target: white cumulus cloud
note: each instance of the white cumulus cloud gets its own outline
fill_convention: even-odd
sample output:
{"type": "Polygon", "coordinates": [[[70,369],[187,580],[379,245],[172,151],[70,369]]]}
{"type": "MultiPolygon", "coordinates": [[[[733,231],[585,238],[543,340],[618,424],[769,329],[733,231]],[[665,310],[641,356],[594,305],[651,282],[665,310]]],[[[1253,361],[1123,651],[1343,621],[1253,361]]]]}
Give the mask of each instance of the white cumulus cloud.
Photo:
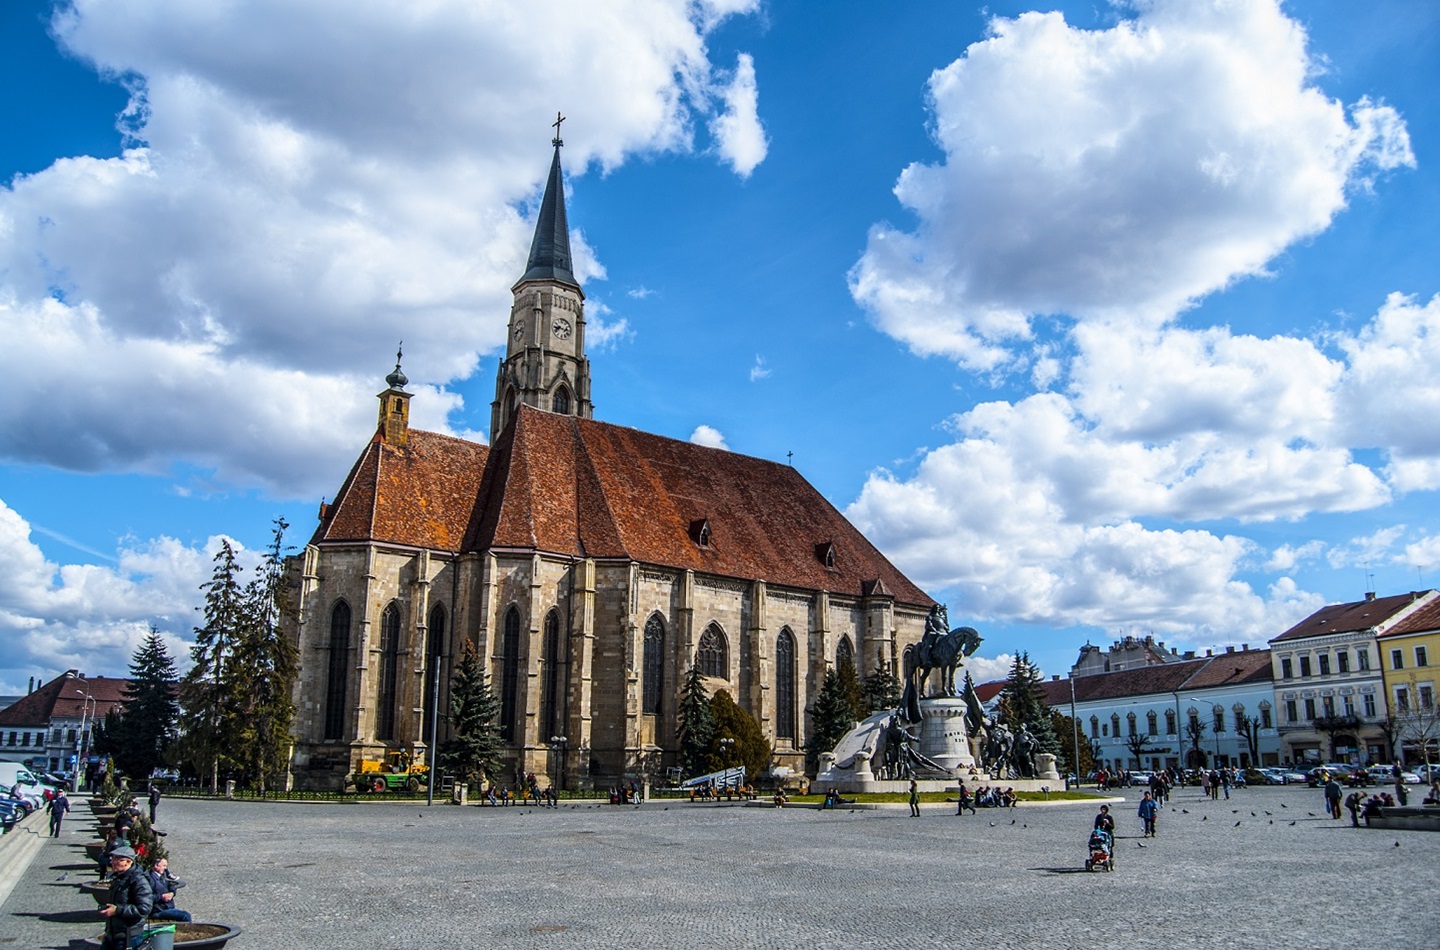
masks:
{"type": "MultiPolygon", "coordinates": [[[[161,471],[183,461],[231,484],[262,485],[287,498],[329,490],[374,422],[367,394],[382,379],[397,340],[406,339],[406,372],[416,384],[415,417],[439,428],[461,400],[447,387],[475,373],[482,355],[501,346],[510,303],[506,289],[523,269],[557,102],[566,108],[564,161],[570,174],[617,166],[636,154],[694,151],[695,129],[717,115],[728,117],[720,158],[744,175],[758,162],[753,64],[745,56],[732,71],[710,63],[707,31],[756,5],[738,0],[535,1],[520,16],[503,0],[454,0],[394,5],[264,0],[218,6],[175,0],[77,0],[57,12],[52,30],[66,51],[131,89],[127,150],[117,158],[67,157],[0,190],[0,365],[15,388],[0,421],[5,459],[85,470],[161,471]],[[535,23],[544,23],[544,55],[537,55],[535,23]]],[[[577,273],[598,282],[605,271],[580,231],[573,235],[577,273]]],[[[597,321],[592,334],[601,341],[623,335],[624,326],[597,321]]]]}
{"type": "Polygon", "coordinates": [[[1305,32],[1272,1],[1156,0],[1108,30],[1073,29],[1058,12],[991,19],[990,36],[932,75],[929,88],[941,163],[910,165],[900,176],[895,195],[920,221],[913,232],[878,223],[850,277],[852,293],[883,330],[922,354],[944,355],[970,368],[989,370],[1015,360],[1014,345],[1031,337],[1031,315],[1064,313],[1078,320],[1113,319],[1155,325],[1243,275],[1263,274],[1270,259],[1293,242],[1327,228],[1353,188],[1368,186],[1375,171],[1415,164],[1404,123],[1392,108],[1366,99],[1348,110],[1313,87],[1305,32]]]}
{"type": "Polygon", "coordinates": [[[704,446],[728,450],[728,446],[725,437],[720,431],[709,425],[702,424],[697,426],[689,438],[690,442],[704,446]]]}

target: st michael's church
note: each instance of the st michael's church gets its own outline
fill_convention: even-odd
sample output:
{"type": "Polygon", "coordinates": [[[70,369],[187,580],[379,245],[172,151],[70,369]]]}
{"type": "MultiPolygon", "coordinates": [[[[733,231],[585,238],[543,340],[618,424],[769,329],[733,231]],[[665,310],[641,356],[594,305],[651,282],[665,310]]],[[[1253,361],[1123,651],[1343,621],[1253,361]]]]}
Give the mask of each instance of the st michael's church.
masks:
{"type": "Polygon", "coordinates": [[[723,688],[762,725],[780,764],[802,769],[810,705],[831,665],[849,657],[862,677],[884,662],[894,670],[902,645],[919,640],[931,601],[792,467],[593,419],[583,290],[573,276],[558,138],[525,272],[513,286],[506,355],[498,370],[489,445],[409,427],[408,383],[398,363],[378,397],[378,423],[303,551],[291,559],[297,606],[294,632],[300,655],[293,776],[297,788],[337,789],[361,761],[403,751],[427,762],[432,744],[448,736],[449,679],[468,640],[486,664],[500,705],[500,729],[507,748],[506,775],[529,772],[567,788],[600,787],[676,764],[678,688],[687,669],[698,665],[712,694],[723,688]]]}

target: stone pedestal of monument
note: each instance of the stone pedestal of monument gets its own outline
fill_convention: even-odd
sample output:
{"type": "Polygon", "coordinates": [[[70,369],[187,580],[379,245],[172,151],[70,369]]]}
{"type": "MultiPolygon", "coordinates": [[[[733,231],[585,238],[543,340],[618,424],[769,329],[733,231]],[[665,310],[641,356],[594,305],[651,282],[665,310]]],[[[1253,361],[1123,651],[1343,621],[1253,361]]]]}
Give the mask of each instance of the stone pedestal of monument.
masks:
{"type": "Polygon", "coordinates": [[[1059,782],[1061,778],[1056,767],[1056,755],[1048,753],[1041,753],[1036,756],[1037,780],[1059,782]]]}
{"type": "Polygon", "coordinates": [[[965,720],[966,706],[963,700],[958,698],[932,698],[920,701],[922,719],[918,733],[918,749],[919,753],[954,774],[972,768],[975,763],[968,744],[965,720]]]}

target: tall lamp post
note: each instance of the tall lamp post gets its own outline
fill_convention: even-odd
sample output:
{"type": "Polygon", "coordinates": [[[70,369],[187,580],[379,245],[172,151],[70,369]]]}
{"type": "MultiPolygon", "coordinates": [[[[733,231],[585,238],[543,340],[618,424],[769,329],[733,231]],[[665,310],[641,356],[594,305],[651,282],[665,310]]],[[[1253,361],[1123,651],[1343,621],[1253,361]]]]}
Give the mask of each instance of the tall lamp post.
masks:
{"type": "MultiPolygon", "coordinates": [[[[1069,678],[1071,697],[1072,738],[1073,742],[1072,750],[1073,754],[1072,762],[1077,789],[1081,781],[1080,773],[1080,761],[1078,751],[1078,723],[1074,677],[1072,672],[1069,678]]],[[[1066,783],[1066,790],[1070,788],[1069,778],[1067,774],[1066,783]]]]}
{"type": "Polygon", "coordinates": [[[72,791],[79,792],[79,778],[81,769],[85,767],[88,757],[88,724],[93,717],[96,702],[93,696],[87,690],[78,689],[74,691],[83,697],[82,710],[82,721],[79,742],[78,756],[72,776],[72,791]]]}
{"type": "Polygon", "coordinates": [[[550,736],[550,742],[552,749],[552,754],[558,747],[559,758],[558,779],[555,783],[559,789],[565,789],[565,768],[566,764],[565,760],[566,746],[568,742],[568,738],[562,735],[550,736]]]}

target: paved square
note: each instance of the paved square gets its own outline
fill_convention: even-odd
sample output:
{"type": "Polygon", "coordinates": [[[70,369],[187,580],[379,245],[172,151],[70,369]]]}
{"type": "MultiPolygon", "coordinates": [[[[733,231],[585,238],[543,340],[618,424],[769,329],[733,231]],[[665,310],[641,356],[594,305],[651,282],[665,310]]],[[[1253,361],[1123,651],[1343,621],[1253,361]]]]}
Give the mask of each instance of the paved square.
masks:
{"type": "MultiPolygon", "coordinates": [[[[1182,790],[1162,813],[1159,838],[1141,842],[1133,790],[1117,805],[1117,870],[1111,874],[1082,871],[1094,805],[1028,806],[961,817],[936,804],[915,820],[905,810],[825,811],[656,802],[638,808],[597,804],[551,810],[385,804],[333,805],[265,804],[165,800],[160,813],[177,874],[188,882],[179,901],[199,919],[238,923],[245,931],[231,947],[367,950],[421,947],[1014,947],[1367,947],[1429,944],[1440,930],[1440,833],[1357,830],[1323,817],[1315,789],[1238,789],[1231,801],[1207,802],[1193,789],[1182,790]]],[[[72,885],[91,875],[79,845],[89,838],[85,820],[75,820],[64,838],[48,843],[0,912],[0,940],[24,947],[61,947],[100,928],[91,901],[72,885]]]]}

